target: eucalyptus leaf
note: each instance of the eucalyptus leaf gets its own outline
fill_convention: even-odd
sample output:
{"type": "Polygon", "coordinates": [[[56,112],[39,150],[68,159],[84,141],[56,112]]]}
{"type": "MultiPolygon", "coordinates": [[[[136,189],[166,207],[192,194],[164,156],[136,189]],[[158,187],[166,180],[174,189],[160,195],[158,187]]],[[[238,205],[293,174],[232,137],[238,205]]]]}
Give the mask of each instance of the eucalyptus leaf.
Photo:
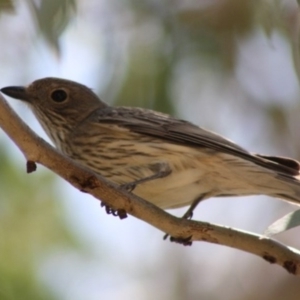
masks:
{"type": "Polygon", "coordinates": [[[264,233],[266,236],[270,237],[272,236],[296,227],[300,225],[300,209],[289,213],[276,221],[269,226],[264,233]]]}

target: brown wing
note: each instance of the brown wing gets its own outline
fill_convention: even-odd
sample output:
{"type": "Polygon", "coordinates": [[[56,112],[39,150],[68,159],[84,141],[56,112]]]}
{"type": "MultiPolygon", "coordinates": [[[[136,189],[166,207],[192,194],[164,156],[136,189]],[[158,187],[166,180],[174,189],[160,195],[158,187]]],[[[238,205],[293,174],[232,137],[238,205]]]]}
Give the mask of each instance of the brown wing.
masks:
{"type": "Polygon", "coordinates": [[[97,112],[97,122],[106,123],[112,123],[128,129],[134,132],[155,137],[160,139],[167,140],[172,143],[195,147],[204,147],[217,151],[237,156],[255,164],[276,172],[287,177],[299,175],[300,165],[296,160],[281,157],[252,154],[246,150],[232,142],[212,132],[203,129],[193,124],[186,121],[176,119],[168,115],[148,110],[137,108],[118,107],[116,108],[109,107],[97,112]]]}

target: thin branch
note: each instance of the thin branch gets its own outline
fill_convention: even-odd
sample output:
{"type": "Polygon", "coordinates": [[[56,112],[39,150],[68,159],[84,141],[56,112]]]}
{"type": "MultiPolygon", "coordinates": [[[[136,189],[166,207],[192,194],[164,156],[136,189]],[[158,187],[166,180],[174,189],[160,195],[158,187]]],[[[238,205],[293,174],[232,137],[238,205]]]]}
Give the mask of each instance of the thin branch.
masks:
{"type": "Polygon", "coordinates": [[[271,263],[275,263],[285,268],[288,272],[296,275],[300,275],[300,251],[286,246],[274,240],[247,232],[214,224],[204,222],[181,219],[171,215],[152,204],[132,194],[120,189],[100,176],[81,166],[69,158],[64,156],[38,136],[21,120],[0,95],[0,125],[6,133],[18,147],[27,159],[27,170],[30,172],[35,170],[35,162],[43,165],[51,170],[66,180],[75,187],[81,191],[87,192],[113,209],[117,211],[125,211],[129,214],[150,224],[164,232],[176,237],[183,239],[191,237],[191,241],[204,241],[216,244],[220,244],[242,250],[259,256],[271,263]]]}

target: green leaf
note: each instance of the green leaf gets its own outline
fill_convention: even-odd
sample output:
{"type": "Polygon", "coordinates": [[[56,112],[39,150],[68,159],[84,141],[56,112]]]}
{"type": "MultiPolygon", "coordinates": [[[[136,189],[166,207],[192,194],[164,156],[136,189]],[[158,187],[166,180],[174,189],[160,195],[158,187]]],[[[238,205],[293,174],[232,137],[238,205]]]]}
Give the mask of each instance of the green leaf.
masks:
{"type": "Polygon", "coordinates": [[[266,236],[270,237],[274,235],[288,230],[298,226],[300,225],[300,209],[289,213],[276,221],[269,226],[264,233],[266,236]]]}

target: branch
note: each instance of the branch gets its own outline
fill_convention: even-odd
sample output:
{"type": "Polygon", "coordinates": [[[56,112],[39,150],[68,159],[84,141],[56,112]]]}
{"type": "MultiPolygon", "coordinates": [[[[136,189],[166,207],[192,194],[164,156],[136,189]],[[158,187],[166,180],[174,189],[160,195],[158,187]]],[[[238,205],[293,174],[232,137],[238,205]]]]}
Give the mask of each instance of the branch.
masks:
{"type": "MultiPolygon", "coordinates": [[[[113,209],[119,212],[125,211],[129,214],[148,223],[166,233],[174,237],[183,239],[191,237],[191,241],[204,241],[216,244],[220,244],[242,250],[259,256],[271,263],[275,263],[285,268],[288,272],[296,275],[300,275],[300,251],[286,246],[266,237],[235,229],[204,222],[181,219],[173,216],[152,204],[130,193],[120,189],[115,185],[90,170],[79,165],[74,161],[69,158],[64,156],[38,136],[21,120],[0,95],[0,125],[21,151],[27,159],[27,170],[30,172],[35,170],[35,162],[43,165],[57,174],[81,191],[87,192],[113,209]]],[[[124,213],[119,216],[123,218],[126,214],[124,213]]]]}

